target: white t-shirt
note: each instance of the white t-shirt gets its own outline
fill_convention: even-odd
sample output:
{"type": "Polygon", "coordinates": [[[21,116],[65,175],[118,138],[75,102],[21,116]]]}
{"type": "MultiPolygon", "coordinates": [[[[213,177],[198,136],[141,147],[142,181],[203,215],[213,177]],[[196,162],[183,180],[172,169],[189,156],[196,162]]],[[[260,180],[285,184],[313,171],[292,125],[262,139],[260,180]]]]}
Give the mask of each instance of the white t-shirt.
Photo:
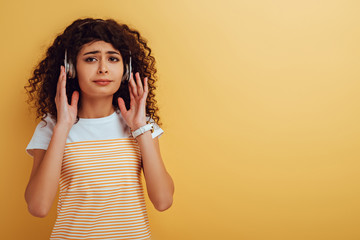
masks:
{"type": "MultiPolygon", "coordinates": [[[[122,117],[120,111],[119,113],[115,112],[108,116],[100,118],[80,118],[78,122],[72,126],[67,138],[66,143],[71,143],[75,142],[84,141],[105,140],[112,139],[127,138],[132,137],[130,133],[130,129],[127,125],[125,121],[122,117]]],[[[31,156],[33,156],[33,152],[32,149],[47,149],[51,139],[54,127],[56,123],[51,117],[49,113],[45,119],[47,123],[47,125],[42,121],[38,124],[35,130],[31,140],[26,148],[26,152],[31,156]]],[[[146,119],[153,123],[154,130],[152,134],[153,138],[160,136],[164,132],[152,119],[148,118],[146,119]]]]}
{"type": "MultiPolygon", "coordinates": [[[[130,130],[120,113],[115,112],[110,115],[102,118],[82,119],[72,126],[66,141],[59,185],[60,192],[57,210],[57,218],[51,234],[50,239],[81,239],[85,238],[108,239],[151,239],[151,233],[140,175],[141,169],[141,152],[136,140],[130,134],[130,130]]],[[[51,117],[46,116],[47,125],[41,121],[37,126],[31,140],[26,149],[29,155],[33,156],[32,149],[47,149],[51,139],[55,122],[51,117]]],[[[161,135],[164,131],[152,120],[154,127],[153,138],[161,135]]]]}

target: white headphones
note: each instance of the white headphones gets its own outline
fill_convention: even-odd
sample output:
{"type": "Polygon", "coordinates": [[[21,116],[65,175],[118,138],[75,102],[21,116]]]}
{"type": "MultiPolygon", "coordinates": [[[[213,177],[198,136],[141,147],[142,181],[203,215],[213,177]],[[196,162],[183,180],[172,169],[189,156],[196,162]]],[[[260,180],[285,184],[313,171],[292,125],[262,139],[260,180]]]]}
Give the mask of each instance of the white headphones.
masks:
{"type": "MultiPolygon", "coordinates": [[[[65,68],[66,75],[69,75],[69,78],[75,78],[76,74],[76,71],[74,65],[70,59],[68,61],[67,56],[67,50],[65,50],[64,66],[65,68]]],[[[122,81],[130,81],[130,75],[132,71],[132,64],[131,55],[131,51],[129,50],[130,55],[129,58],[129,64],[126,64],[125,67],[125,72],[122,78],[122,81]]]]}

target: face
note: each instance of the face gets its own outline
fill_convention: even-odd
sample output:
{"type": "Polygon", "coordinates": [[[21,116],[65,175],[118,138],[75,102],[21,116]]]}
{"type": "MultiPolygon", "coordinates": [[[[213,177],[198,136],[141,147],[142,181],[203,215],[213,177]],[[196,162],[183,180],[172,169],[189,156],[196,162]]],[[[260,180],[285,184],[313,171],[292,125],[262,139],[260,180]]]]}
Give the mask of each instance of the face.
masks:
{"type": "Polygon", "coordinates": [[[123,62],[120,52],[109,43],[102,41],[96,41],[88,44],[84,44],[80,50],[77,56],[76,70],[82,97],[100,97],[111,96],[119,89],[124,71],[123,62]]]}

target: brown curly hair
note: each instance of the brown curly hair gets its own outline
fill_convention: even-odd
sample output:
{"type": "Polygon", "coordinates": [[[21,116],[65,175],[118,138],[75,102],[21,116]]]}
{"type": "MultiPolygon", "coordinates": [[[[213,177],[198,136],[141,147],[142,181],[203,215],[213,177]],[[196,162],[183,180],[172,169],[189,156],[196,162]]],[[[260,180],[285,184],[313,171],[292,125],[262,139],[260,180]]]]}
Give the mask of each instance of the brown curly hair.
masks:
{"type": "MultiPolygon", "coordinates": [[[[76,67],[76,57],[81,48],[84,44],[96,41],[103,41],[112,44],[115,49],[119,50],[124,60],[124,68],[129,59],[131,54],[133,72],[139,72],[142,79],[147,77],[149,89],[148,96],[146,103],[146,115],[151,118],[160,126],[160,119],[158,112],[157,102],[155,99],[155,82],[157,81],[155,63],[155,59],[151,54],[151,50],[148,46],[146,41],[137,30],[131,29],[125,24],[120,24],[113,19],[102,19],[86,18],[76,20],[64,30],[64,32],[58,35],[51,46],[47,49],[46,56],[36,67],[31,78],[28,81],[28,85],[24,87],[27,93],[28,97],[27,103],[33,103],[33,107],[36,108],[36,118],[46,122],[45,119],[49,113],[56,122],[57,114],[55,99],[57,88],[57,84],[60,73],[60,65],[64,64],[65,49],[67,52],[67,57],[76,67]]],[[[113,96],[112,104],[117,112],[120,111],[117,99],[122,97],[128,110],[130,107],[130,98],[128,86],[128,81],[122,81],[119,89],[113,96]]],[[[71,81],[67,81],[66,87],[66,91],[69,104],[71,103],[71,97],[74,91],[78,91],[81,95],[77,75],[71,81]]],[[[78,107],[82,105],[79,98],[78,107]]],[[[77,122],[80,117],[77,116],[77,122]]]]}

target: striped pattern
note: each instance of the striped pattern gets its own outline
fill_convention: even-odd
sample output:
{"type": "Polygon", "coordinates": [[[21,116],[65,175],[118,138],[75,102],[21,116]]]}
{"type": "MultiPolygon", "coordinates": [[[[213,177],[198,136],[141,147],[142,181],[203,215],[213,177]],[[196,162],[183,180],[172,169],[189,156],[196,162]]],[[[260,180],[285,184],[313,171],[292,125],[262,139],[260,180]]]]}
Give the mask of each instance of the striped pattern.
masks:
{"type": "Polygon", "coordinates": [[[60,192],[58,206],[58,215],[50,239],[150,239],[150,231],[143,191],[141,183],[141,158],[140,149],[136,141],[132,138],[121,138],[108,140],[75,142],[66,144],[60,181],[60,192]]]}

